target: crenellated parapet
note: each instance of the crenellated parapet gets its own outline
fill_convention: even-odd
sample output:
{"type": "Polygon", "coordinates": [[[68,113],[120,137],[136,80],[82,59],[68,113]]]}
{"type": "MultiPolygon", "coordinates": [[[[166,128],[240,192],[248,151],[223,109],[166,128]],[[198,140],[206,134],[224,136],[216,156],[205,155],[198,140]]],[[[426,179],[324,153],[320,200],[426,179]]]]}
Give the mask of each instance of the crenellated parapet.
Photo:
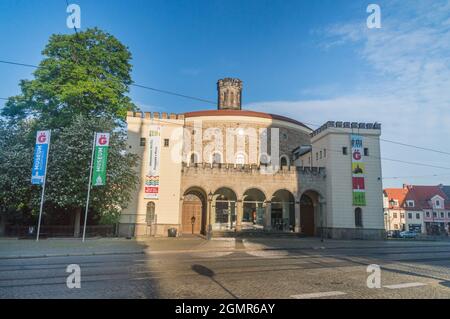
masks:
{"type": "Polygon", "coordinates": [[[130,118],[137,118],[153,120],[184,120],[184,114],[180,114],[163,112],[136,112],[128,111],[127,113],[127,117],[130,118]]]}
{"type": "Polygon", "coordinates": [[[326,172],[324,167],[312,167],[290,166],[283,166],[272,170],[271,167],[260,165],[252,165],[218,164],[202,163],[189,165],[183,161],[182,166],[182,172],[186,174],[194,173],[195,174],[216,173],[239,174],[237,175],[248,174],[252,175],[256,174],[269,175],[293,175],[314,176],[324,178],[326,177],[326,172]]]}
{"type": "Polygon", "coordinates": [[[331,128],[336,129],[362,130],[381,130],[381,124],[376,122],[375,123],[355,122],[332,121],[328,121],[317,129],[315,130],[311,133],[311,137],[313,137],[331,128]]]}

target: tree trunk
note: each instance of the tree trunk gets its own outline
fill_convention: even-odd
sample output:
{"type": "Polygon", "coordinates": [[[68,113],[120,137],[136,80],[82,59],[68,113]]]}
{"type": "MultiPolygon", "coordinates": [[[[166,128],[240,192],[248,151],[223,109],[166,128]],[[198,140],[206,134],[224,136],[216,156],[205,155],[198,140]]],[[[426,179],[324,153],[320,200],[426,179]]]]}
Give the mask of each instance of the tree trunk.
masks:
{"type": "Polygon", "coordinates": [[[0,213],[0,237],[2,237],[6,235],[5,233],[6,223],[6,213],[0,213]]]}
{"type": "Polygon", "coordinates": [[[81,206],[80,208],[76,208],[75,213],[74,230],[74,237],[76,237],[76,238],[80,236],[80,231],[81,213],[81,206]]]}

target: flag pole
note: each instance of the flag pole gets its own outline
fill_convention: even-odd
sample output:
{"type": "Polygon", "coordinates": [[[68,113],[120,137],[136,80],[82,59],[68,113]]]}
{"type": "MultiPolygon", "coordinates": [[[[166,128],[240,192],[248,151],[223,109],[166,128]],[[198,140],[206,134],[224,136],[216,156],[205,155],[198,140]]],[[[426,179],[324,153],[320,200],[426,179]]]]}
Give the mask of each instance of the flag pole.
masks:
{"type": "Polygon", "coordinates": [[[86,202],[85,213],[84,223],[83,232],[82,242],[85,242],[86,229],[87,223],[87,219],[89,204],[90,195],[91,185],[92,175],[92,171],[94,156],[96,140],[97,133],[94,133],[94,138],[92,148],[91,158],[90,169],[88,185],[88,189],[86,202]]]}
{"type": "MultiPolygon", "coordinates": [[[[39,240],[42,215],[44,200],[45,191],[46,181],[47,172],[48,158],[50,150],[50,140],[49,140],[47,152],[46,156],[45,171],[42,188],[41,196],[40,209],[38,221],[38,225],[36,241],[38,242],[39,240]]],[[[51,133],[51,129],[50,132],[49,137],[50,139],[51,133]]]]}

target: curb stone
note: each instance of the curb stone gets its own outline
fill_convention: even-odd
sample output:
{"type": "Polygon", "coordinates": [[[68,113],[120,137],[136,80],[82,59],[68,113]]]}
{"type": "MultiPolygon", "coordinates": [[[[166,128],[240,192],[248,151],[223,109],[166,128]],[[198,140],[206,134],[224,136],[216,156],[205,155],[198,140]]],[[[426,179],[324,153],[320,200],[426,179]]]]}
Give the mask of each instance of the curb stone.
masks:
{"type": "Polygon", "coordinates": [[[133,252],[101,252],[79,253],[75,253],[57,254],[53,254],[31,255],[18,255],[4,256],[0,256],[0,260],[9,259],[22,259],[43,258],[64,257],[76,257],[102,255],[124,255],[141,254],[145,254],[145,251],[135,251],[133,252]]]}

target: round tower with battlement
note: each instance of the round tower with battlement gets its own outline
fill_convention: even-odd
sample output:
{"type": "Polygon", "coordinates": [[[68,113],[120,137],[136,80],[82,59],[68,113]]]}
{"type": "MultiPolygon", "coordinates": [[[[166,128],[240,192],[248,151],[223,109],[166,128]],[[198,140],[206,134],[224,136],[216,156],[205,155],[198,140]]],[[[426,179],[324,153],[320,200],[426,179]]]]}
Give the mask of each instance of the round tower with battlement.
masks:
{"type": "Polygon", "coordinates": [[[226,109],[237,110],[241,110],[242,86],[242,80],[235,78],[225,78],[221,79],[217,82],[218,94],[218,109],[221,110],[226,109]]]}

